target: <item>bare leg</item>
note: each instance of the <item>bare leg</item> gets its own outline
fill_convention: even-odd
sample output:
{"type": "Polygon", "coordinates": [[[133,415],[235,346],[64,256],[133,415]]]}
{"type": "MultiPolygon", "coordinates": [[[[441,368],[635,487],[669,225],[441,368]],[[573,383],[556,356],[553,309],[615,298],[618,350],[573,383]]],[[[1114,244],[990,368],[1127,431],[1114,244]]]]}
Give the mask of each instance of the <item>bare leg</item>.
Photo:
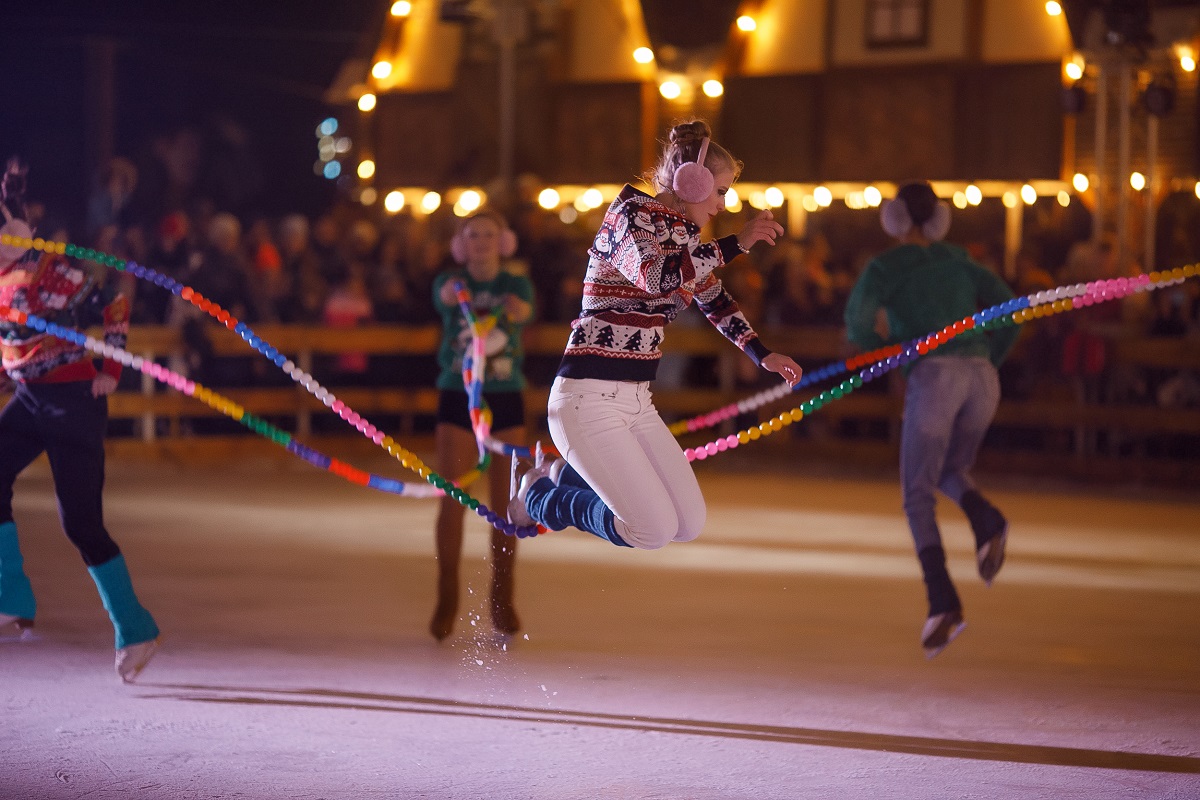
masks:
{"type": "MultiPolygon", "coordinates": [[[[432,635],[440,641],[449,636],[453,629],[458,613],[459,589],[459,568],[462,550],[465,508],[448,496],[439,499],[439,509],[436,523],[437,603],[429,628],[432,635]]],[[[457,479],[477,462],[477,449],[474,434],[456,426],[439,423],[436,429],[437,468],[439,473],[451,479],[457,479]]]]}
{"type": "MultiPolygon", "coordinates": [[[[492,578],[490,606],[493,623],[497,631],[511,635],[520,630],[520,622],[514,606],[514,569],[518,539],[493,528],[491,536],[492,578]]],[[[491,504],[493,508],[507,508],[509,496],[509,472],[506,460],[497,458],[493,462],[488,476],[491,504]]],[[[526,441],[525,427],[515,427],[493,433],[497,438],[508,443],[524,445],[526,441]]]]}

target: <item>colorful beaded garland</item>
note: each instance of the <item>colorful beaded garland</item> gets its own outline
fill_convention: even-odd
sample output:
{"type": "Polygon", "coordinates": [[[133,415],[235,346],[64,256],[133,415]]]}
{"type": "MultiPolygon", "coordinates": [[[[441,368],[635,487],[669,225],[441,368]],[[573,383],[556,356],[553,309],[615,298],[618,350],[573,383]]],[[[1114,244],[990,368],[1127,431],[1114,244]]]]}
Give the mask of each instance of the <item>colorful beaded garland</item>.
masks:
{"type": "Polygon", "coordinates": [[[533,527],[515,525],[470,496],[457,484],[433,471],[416,456],[374,426],[227,311],[191,288],[155,270],[112,255],[70,244],[0,234],[0,243],[87,260],[128,273],[164,288],[213,317],[239,336],[366,437],[389,453],[430,485],[403,482],[365,472],[296,442],[290,435],[248,412],[233,401],[157,364],[76,331],[5,306],[0,306],[0,313],[15,322],[72,342],[103,356],[120,362],[205,403],[316,466],[360,485],[395,494],[418,497],[447,495],[471,509],[493,526],[507,534],[522,538],[537,535],[539,531],[533,527]]]}
{"type": "Polygon", "coordinates": [[[864,384],[929,353],[957,336],[981,332],[1121,298],[1133,293],[1153,290],[1176,284],[1197,274],[1197,264],[1171,270],[1062,286],[1013,299],[952,323],[941,330],[903,344],[892,345],[823,367],[805,375],[794,389],[785,384],[709,413],[676,423],[670,428],[675,435],[702,430],[773,401],[813,383],[856,369],[861,371],[762,424],[683,451],[690,461],[702,460],[774,433],[812,413],[831,401],[846,396],[864,384]]]}
{"type": "MultiPolygon", "coordinates": [[[[436,491],[430,491],[422,484],[408,484],[366,473],[294,441],[289,434],[248,413],[232,401],[154,363],[76,332],[2,306],[0,313],[55,336],[73,341],[103,356],[113,358],[210,405],[314,464],[360,485],[409,496],[449,495],[507,534],[522,537],[538,535],[539,529],[516,527],[462,490],[460,486],[432,471],[415,456],[377,429],[217,304],[168,276],[118,257],[69,244],[1,234],[0,243],[85,259],[149,280],[195,305],[236,333],[354,427],[432,485],[436,491]]],[[[702,460],[780,430],[893,369],[911,362],[959,335],[1027,321],[1124,297],[1128,294],[1171,286],[1197,274],[1196,264],[1171,270],[1063,286],[1015,299],[984,310],[906,344],[893,345],[826,366],[805,375],[795,388],[783,385],[709,413],[672,425],[675,435],[706,429],[738,414],[755,409],[813,383],[862,367],[861,372],[759,425],[684,451],[690,461],[702,460]]],[[[482,365],[480,337],[475,335],[470,375],[464,362],[464,381],[479,388],[472,424],[485,433],[480,449],[528,457],[529,449],[498,442],[490,437],[490,416],[482,400],[482,365]]]]}

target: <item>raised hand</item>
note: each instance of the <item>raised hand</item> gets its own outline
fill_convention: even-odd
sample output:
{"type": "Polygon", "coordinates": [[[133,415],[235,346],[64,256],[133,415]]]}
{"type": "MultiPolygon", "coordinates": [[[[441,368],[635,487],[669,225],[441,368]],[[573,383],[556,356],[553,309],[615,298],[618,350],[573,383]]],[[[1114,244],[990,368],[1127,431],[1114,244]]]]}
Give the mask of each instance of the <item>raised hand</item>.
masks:
{"type": "Polygon", "coordinates": [[[783,235],[784,231],[783,227],[775,221],[773,215],[770,210],[763,210],[755,217],[747,222],[737,237],[738,243],[743,251],[748,251],[756,242],[764,241],[773,246],[777,238],[783,235]]]}

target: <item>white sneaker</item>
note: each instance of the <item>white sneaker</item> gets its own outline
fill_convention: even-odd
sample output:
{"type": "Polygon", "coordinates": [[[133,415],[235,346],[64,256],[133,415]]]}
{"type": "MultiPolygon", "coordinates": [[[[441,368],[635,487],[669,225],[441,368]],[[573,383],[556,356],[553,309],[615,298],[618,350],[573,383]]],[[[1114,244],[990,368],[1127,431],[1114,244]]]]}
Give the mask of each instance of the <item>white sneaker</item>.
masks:
{"type": "Polygon", "coordinates": [[[115,668],[117,673],[124,683],[128,684],[133,682],[153,657],[159,647],[160,642],[159,637],[151,640],[127,646],[116,651],[115,668]]]}

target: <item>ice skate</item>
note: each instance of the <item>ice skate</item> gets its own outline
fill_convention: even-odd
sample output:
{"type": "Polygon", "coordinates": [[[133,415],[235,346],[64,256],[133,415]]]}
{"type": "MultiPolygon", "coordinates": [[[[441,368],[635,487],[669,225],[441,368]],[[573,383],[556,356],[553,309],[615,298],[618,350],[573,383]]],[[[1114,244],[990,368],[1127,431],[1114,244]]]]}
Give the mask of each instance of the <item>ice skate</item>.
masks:
{"type": "Polygon", "coordinates": [[[532,465],[526,467],[522,474],[521,467],[529,462],[523,462],[514,455],[512,459],[510,490],[512,496],[507,509],[508,520],[512,523],[521,526],[532,526],[537,524],[529,514],[525,504],[525,500],[529,487],[538,480],[549,476],[554,465],[545,463],[540,445],[535,450],[535,459],[532,465]]]}
{"type": "Polygon", "coordinates": [[[19,642],[35,641],[38,637],[33,631],[34,623],[33,619],[8,614],[0,613],[0,643],[19,642]]]}
{"type": "Polygon", "coordinates": [[[159,638],[127,646],[116,650],[115,667],[117,673],[124,683],[128,684],[133,683],[155,654],[160,644],[159,638]]]}
{"type": "Polygon", "coordinates": [[[966,626],[961,609],[953,609],[942,613],[930,615],[925,622],[921,636],[921,643],[927,659],[935,657],[951,643],[963,630],[966,626]]]}

